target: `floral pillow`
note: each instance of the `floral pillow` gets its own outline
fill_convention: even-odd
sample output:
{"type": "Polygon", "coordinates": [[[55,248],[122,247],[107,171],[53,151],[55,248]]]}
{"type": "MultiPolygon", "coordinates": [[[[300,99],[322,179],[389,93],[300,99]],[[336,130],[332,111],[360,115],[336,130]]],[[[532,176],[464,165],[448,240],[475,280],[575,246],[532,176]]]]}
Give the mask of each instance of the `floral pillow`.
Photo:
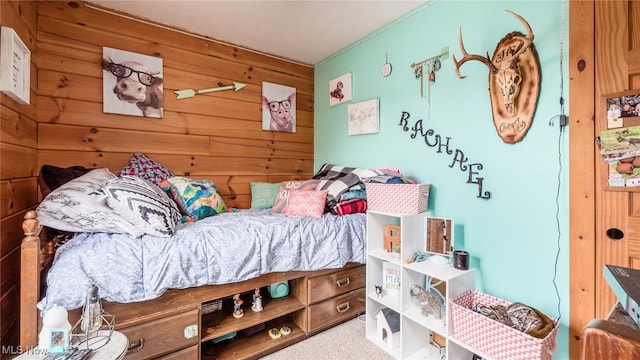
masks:
{"type": "Polygon", "coordinates": [[[174,201],[156,185],[144,179],[133,176],[123,176],[110,181],[102,188],[107,196],[106,201],[107,205],[120,214],[124,215],[132,224],[145,233],[161,237],[168,237],[174,234],[176,225],[180,222],[181,216],[180,211],[174,201]]]}
{"type": "Polygon", "coordinates": [[[251,209],[265,209],[272,208],[275,202],[278,192],[280,185],[279,183],[257,182],[250,182],[251,190],[251,209]]]}
{"type": "Polygon", "coordinates": [[[207,179],[197,180],[184,177],[172,177],[160,183],[160,187],[165,191],[169,193],[178,206],[183,216],[182,222],[194,222],[200,219],[226,212],[227,208],[219,191],[216,187],[214,183],[207,179]]]}
{"type": "Polygon", "coordinates": [[[288,203],[283,212],[285,215],[292,216],[301,216],[306,217],[319,218],[323,215],[328,191],[326,190],[319,190],[321,191],[313,190],[304,191],[298,190],[291,190],[289,193],[288,203]]]}
{"type": "Polygon", "coordinates": [[[145,233],[140,230],[106,204],[106,194],[101,189],[109,182],[117,177],[106,168],[97,168],[60,186],[49,194],[37,207],[38,219],[42,225],[60,230],[74,232],[91,232],[128,233],[137,238],[145,233]]]}
{"type": "Polygon", "coordinates": [[[174,173],[163,165],[152,159],[145,154],[140,152],[136,152],[131,157],[127,165],[125,165],[118,175],[122,176],[129,175],[139,177],[158,185],[163,181],[175,175],[174,173]]]}
{"type": "Polygon", "coordinates": [[[292,190],[298,190],[302,191],[307,190],[315,190],[320,180],[307,180],[305,181],[286,181],[281,183],[279,187],[277,196],[273,206],[271,210],[272,213],[282,213],[287,205],[288,201],[289,193],[292,190]]]}

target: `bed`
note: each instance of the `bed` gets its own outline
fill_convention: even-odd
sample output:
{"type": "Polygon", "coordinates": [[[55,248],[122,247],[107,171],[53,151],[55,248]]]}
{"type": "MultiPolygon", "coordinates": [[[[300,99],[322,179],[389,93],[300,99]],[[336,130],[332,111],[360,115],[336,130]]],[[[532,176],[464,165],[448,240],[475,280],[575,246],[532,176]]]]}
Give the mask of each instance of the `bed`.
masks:
{"type": "Polygon", "coordinates": [[[172,237],[143,236],[135,239],[126,234],[94,233],[81,233],[58,250],[54,264],[47,277],[47,295],[39,304],[39,309],[46,310],[54,304],[70,309],[81,307],[85,303],[86,291],[92,284],[98,286],[101,296],[106,300],[124,303],[149,300],[161,296],[167,289],[178,289],[206,285],[224,284],[246,280],[273,272],[300,271],[310,271],[342,267],[350,262],[365,263],[365,244],[364,233],[366,218],[363,213],[339,216],[328,213],[319,218],[293,217],[260,209],[225,213],[195,222],[182,224],[172,237]]]}
{"type": "MultiPolygon", "coordinates": [[[[55,304],[70,309],[70,318],[78,317],[89,287],[95,284],[106,303],[105,309],[116,313],[116,327],[131,337],[138,332],[162,335],[156,324],[161,316],[176,317],[176,331],[181,334],[182,318],[186,323],[201,324],[201,335],[168,347],[166,339],[156,338],[158,348],[151,352],[141,352],[129,358],[148,358],[187,351],[187,358],[205,357],[204,342],[234,331],[260,325],[265,320],[288,321],[296,329],[288,339],[257,346],[248,354],[240,356],[235,348],[227,352],[233,358],[250,358],[270,352],[363,312],[366,215],[366,201],[362,194],[365,181],[383,182],[398,176],[379,170],[352,168],[325,164],[312,179],[271,184],[251,183],[256,202],[252,209],[241,210],[226,208],[214,184],[192,179],[182,188],[167,180],[184,180],[155,162],[150,173],[140,173],[146,167],[139,164],[124,167],[120,174],[112,174],[106,169],[66,168],[64,180],[53,188],[40,176],[39,181],[44,198],[36,210],[28,212],[23,223],[21,299],[21,346],[35,347],[42,314],[55,304]],[[243,323],[229,321],[226,315],[204,315],[204,305],[214,300],[228,302],[233,294],[263,289],[282,281],[289,281],[292,297],[267,299],[266,311],[259,316],[252,313],[243,323]],[[185,196],[186,189],[210,197],[208,203],[185,196]],[[65,241],[55,242],[66,235],[65,241]]],[[[148,162],[152,160],[137,152],[133,157],[148,162]]],[[[214,358],[226,358],[217,353],[214,358]]]]}

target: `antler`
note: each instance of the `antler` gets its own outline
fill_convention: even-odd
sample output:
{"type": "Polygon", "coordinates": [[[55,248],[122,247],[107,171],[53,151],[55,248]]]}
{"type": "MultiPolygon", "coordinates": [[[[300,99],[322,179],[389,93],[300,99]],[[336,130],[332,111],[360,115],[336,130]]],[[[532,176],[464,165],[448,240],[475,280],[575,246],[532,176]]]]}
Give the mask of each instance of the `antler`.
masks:
{"type": "Polygon", "coordinates": [[[523,44],[513,56],[513,58],[517,58],[529,48],[533,42],[534,38],[533,32],[529,24],[523,17],[516,13],[510,10],[505,10],[510,14],[520,20],[526,29],[528,35],[524,36],[514,36],[513,38],[521,40],[523,44]]]}
{"type": "Polygon", "coordinates": [[[464,79],[466,76],[461,75],[459,71],[459,67],[466,62],[470,60],[475,60],[483,62],[489,68],[491,72],[496,72],[497,69],[490,59],[488,51],[486,57],[480,55],[474,54],[468,54],[464,46],[462,38],[462,31],[460,27],[459,36],[459,40],[460,46],[463,56],[463,58],[459,61],[457,61],[455,55],[451,55],[455,65],[455,70],[456,74],[460,79],[464,79]]]}

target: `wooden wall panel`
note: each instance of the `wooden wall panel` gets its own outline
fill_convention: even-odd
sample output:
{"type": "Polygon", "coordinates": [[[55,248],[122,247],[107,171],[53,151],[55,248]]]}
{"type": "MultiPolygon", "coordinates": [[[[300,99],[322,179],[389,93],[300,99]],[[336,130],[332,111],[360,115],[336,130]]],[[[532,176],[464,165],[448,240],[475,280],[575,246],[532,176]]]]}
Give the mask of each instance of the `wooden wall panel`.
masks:
{"type": "Polygon", "coordinates": [[[28,147],[13,145],[0,141],[0,153],[2,156],[2,161],[0,164],[0,180],[5,180],[33,176],[38,172],[37,159],[37,149],[28,147]]]}
{"type": "Polygon", "coordinates": [[[230,206],[241,207],[235,200],[250,199],[249,182],[252,176],[259,179],[274,178],[282,179],[311,177],[313,170],[313,67],[295,63],[180,32],[147,24],[88,7],[82,2],[42,2],[37,4],[39,9],[38,26],[38,93],[40,104],[37,110],[39,159],[38,166],[49,164],[64,166],[78,165],[107,167],[114,172],[122,169],[132,152],[141,151],[167,166],[177,174],[210,178],[233,175],[247,176],[245,183],[228,188],[230,206]],[[100,65],[103,47],[110,47],[163,58],[164,119],[157,119],[102,113],[102,69],[100,65]],[[263,81],[295,87],[297,97],[297,133],[281,133],[262,130],[261,98],[263,81]],[[243,90],[218,92],[177,100],[173,91],[187,88],[200,89],[227,85],[234,81],[248,84],[243,90]]]}
{"type": "Polygon", "coordinates": [[[0,138],[4,144],[5,143],[29,147],[30,148],[36,148],[37,144],[36,133],[37,135],[37,123],[29,118],[14,110],[8,107],[4,107],[0,113],[0,138]]]}
{"type": "Polygon", "coordinates": [[[569,87],[569,123],[568,127],[570,151],[569,171],[570,175],[570,246],[570,286],[569,343],[571,359],[580,359],[580,337],[582,330],[595,316],[595,281],[596,271],[594,263],[595,255],[595,198],[594,193],[595,181],[594,156],[597,151],[593,140],[595,132],[594,115],[595,48],[594,43],[595,32],[594,28],[595,8],[593,2],[577,1],[569,1],[569,57],[568,65],[570,82],[569,87]]]}
{"type": "Polygon", "coordinates": [[[37,27],[37,10],[33,1],[0,1],[0,23],[15,30],[18,35],[31,51],[30,104],[19,104],[4,94],[0,94],[0,268],[0,342],[2,346],[0,358],[5,358],[8,352],[16,352],[19,341],[19,324],[18,320],[19,308],[19,265],[20,243],[23,237],[21,222],[25,210],[33,207],[37,200],[37,190],[35,176],[37,169],[37,123],[35,117],[37,105],[37,27]]]}
{"type": "Polygon", "coordinates": [[[37,182],[35,177],[29,177],[27,178],[22,178],[5,181],[0,181],[0,218],[2,218],[26,210],[38,201],[38,195],[36,190],[37,186],[37,182]]]}
{"type": "Polygon", "coordinates": [[[134,152],[141,151],[168,167],[178,175],[215,181],[229,207],[248,208],[251,202],[250,181],[278,182],[290,179],[307,179],[313,175],[313,115],[314,67],[301,64],[161,26],[157,26],[89,7],[83,1],[2,1],[0,11],[1,24],[14,27],[32,51],[31,105],[20,105],[1,94],[0,163],[0,265],[2,272],[0,279],[0,312],[2,345],[17,345],[19,331],[16,319],[18,278],[15,264],[22,238],[21,222],[26,210],[34,208],[40,198],[36,178],[41,165],[101,167],[118,173],[134,152]],[[164,118],[158,119],[103,113],[102,104],[102,47],[109,47],[163,58],[164,118]],[[261,103],[263,81],[296,88],[296,133],[262,131],[261,103]],[[200,89],[229,85],[232,81],[248,84],[243,90],[210,93],[183,100],[176,100],[174,89],[200,89]]]}
{"type": "Polygon", "coordinates": [[[91,127],[70,126],[62,125],[41,124],[39,128],[38,141],[40,150],[57,150],[106,151],[113,151],[133,153],[142,149],[147,152],[177,154],[209,155],[209,137],[200,135],[189,135],[143,131],[136,131],[91,127]]]}

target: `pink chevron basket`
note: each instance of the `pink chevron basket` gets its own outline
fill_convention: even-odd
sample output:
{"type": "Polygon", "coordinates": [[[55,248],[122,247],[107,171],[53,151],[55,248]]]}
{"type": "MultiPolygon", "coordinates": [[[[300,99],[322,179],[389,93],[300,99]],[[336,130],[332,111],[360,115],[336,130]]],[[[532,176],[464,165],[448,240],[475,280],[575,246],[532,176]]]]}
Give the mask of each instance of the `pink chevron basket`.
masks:
{"type": "Polygon", "coordinates": [[[486,306],[499,305],[507,307],[512,304],[504,300],[476,291],[467,291],[457,297],[450,303],[451,315],[451,324],[454,338],[468,345],[477,351],[496,359],[521,360],[551,360],[555,345],[555,339],[559,325],[556,319],[551,320],[557,323],[545,338],[541,339],[532,336],[471,310],[472,305],[479,303],[486,306]]]}
{"type": "Polygon", "coordinates": [[[417,214],[423,212],[427,209],[429,190],[430,184],[392,184],[366,183],[367,209],[370,210],[406,214],[417,214]]]}

